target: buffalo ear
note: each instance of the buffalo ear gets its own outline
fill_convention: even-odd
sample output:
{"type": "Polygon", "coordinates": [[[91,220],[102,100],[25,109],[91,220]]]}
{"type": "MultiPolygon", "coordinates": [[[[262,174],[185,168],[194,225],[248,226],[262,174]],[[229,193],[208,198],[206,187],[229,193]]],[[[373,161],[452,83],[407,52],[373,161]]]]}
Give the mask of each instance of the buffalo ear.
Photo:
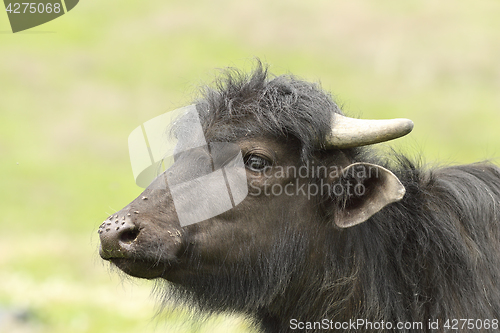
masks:
{"type": "Polygon", "coordinates": [[[368,163],[354,163],[342,170],[342,174],[339,183],[346,190],[337,202],[338,204],[335,215],[335,221],[336,225],[342,228],[348,228],[364,222],[386,206],[403,198],[406,192],[404,187],[400,181],[392,172],[387,169],[377,165],[368,163]]]}

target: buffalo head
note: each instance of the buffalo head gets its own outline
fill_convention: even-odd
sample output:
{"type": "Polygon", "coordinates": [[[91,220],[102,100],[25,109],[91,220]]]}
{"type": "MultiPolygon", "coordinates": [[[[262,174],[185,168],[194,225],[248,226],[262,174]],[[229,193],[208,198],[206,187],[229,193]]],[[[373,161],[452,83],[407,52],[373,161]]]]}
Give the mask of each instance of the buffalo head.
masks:
{"type": "MultiPolygon", "coordinates": [[[[407,119],[381,120],[362,120],[345,117],[329,96],[316,86],[291,76],[281,76],[269,80],[266,70],[259,66],[250,76],[231,71],[213,88],[207,88],[202,99],[194,102],[207,145],[176,155],[175,163],[151,183],[139,197],[104,221],[99,230],[101,242],[100,255],[130,275],[147,279],[160,278],[170,281],[210,307],[254,311],[286,311],[287,305],[280,303],[283,298],[299,300],[311,287],[313,275],[318,282],[325,273],[323,265],[325,257],[341,256],[344,231],[364,222],[388,205],[401,199],[406,190],[396,176],[385,167],[375,164],[363,146],[395,139],[409,133],[414,125],[407,119]],[[182,227],[170,180],[190,178],[200,165],[210,165],[214,171],[214,151],[211,144],[229,143],[237,147],[235,155],[240,154],[244,167],[242,175],[246,179],[247,195],[230,209],[208,218],[182,227]],[[295,294],[286,297],[293,289],[295,294]]],[[[196,210],[199,205],[218,205],[227,194],[227,187],[215,187],[215,180],[207,180],[202,186],[213,189],[208,195],[199,195],[190,188],[184,193],[177,186],[174,193],[196,210]]],[[[219,169],[225,165],[223,160],[219,169]]]]}

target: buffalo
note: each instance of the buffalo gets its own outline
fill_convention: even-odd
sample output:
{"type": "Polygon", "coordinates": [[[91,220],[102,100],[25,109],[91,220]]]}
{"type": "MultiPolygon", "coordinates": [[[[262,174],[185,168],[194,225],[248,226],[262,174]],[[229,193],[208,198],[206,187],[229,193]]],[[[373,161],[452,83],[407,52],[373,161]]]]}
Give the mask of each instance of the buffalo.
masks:
{"type": "Polygon", "coordinates": [[[170,297],[185,299],[210,312],[238,312],[255,319],[263,332],[325,331],[354,332],[438,332],[450,331],[500,332],[500,169],[489,162],[438,168],[424,168],[421,163],[393,150],[383,152],[372,145],[405,136],[413,129],[413,123],[408,119],[365,120],[346,117],[333,99],[316,84],[306,82],[292,75],[271,76],[266,66],[259,63],[249,74],[229,68],[211,85],[202,90],[202,96],[193,103],[207,145],[177,153],[171,167],[157,176],[138,198],[108,218],[100,227],[100,256],[131,276],[166,281],[165,292],[170,297]],[[173,190],[172,179],[189,179],[197,162],[211,160],[212,170],[222,169],[229,158],[217,163],[211,144],[226,143],[236,146],[244,171],[238,169],[237,176],[246,180],[243,196],[233,201],[230,209],[188,223],[182,222],[180,211],[215,206],[227,195],[228,188],[214,188],[211,181],[204,185],[212,188],[206,196],[178,186],[173,190]],[[188,208],[177,205],[176,197],[192,205],[188,208]]]}

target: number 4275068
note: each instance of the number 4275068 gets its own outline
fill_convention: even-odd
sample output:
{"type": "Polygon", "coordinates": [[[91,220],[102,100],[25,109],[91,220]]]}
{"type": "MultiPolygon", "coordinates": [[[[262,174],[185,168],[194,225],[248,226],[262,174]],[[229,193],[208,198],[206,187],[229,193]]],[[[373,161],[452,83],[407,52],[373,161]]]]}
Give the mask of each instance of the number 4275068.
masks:
{"type": "Polygon", "coordinates": [[[61,13],[61,4],[57,3],[51,4],[53,3],[9,3],[5,10],[9,13],[19,14],[24,13],[33,13],[31,14],[38,13],[61,13]]]}

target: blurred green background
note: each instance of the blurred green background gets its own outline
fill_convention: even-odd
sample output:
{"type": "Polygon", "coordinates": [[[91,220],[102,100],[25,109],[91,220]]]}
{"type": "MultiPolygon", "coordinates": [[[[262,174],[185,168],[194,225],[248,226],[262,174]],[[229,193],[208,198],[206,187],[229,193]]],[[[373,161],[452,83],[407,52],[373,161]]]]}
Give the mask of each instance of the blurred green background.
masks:
{"type": "Polygon", "coordinates": [[[164,1],[97,1],[83,0],[69,13],[51,22],[25,32],[12,34],[4,7],[0,15],[0,332],[251,332],[248,323],[238,316],[217,316],[204,321],[180,308],[171,305],[158,321],[154,317],[156,300],[150,296],[152,282],[125,278],[99,259],[96,228],[111,213],[122,208],[142,191],[134,184],[128,155],[127,136],[134,128],[149,119],[190,102],[200,84],[209,83],[220,68],[231,66],[250,69],[256,56],[268,63],[275,74],[292,73],[311,81],[320,81],[325,89],[331,91],[348,114],[368,118],[405,117],[415,120],[415,130],[410,136],[391,144],[431,164],[467,163],[500,157],[500,3],[496,0],[473,0],[289,1],[164,1]]]}

